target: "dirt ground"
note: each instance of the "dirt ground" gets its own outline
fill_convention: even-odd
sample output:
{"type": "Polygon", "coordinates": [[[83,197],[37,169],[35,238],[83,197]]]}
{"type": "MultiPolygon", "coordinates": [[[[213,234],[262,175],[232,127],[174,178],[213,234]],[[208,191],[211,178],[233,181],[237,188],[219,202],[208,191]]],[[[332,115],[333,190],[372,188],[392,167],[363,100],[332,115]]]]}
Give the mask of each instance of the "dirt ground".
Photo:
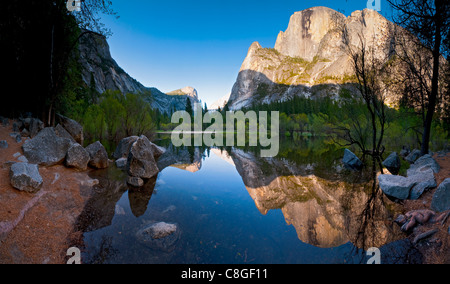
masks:
{"type": "Polygon", "coordinates": [[[0,149],[0,264],[60,264],[66,262],[66,253],[71,243],[81,236],[73,231],[75,223],[89,197],[94,180],[90,179],[87,172],[79,172],[60,166],[47,168],[41,167],[39,170],[44,182],[42,189],[38,193],[32,194],[18,191],[11,186],[9,176],[10,165],[9,161],[19,161],[13,156],[17,153],[23,154],[22,147],[23,143],[17,143],[10,135],[12,128],[0,126],[0,141],[5,139],[10,146],[6,149],[0,149]]]}

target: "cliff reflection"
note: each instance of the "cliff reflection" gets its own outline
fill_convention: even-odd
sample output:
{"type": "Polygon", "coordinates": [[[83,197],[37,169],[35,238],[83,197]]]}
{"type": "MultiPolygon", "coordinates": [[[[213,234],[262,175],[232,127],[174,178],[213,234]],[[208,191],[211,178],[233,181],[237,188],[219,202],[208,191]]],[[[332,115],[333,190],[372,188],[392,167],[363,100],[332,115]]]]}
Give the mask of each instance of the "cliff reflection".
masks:
{"type": "Polygon", "coordinates": [[[358,248],[378,247],[398,239],[398,235],[390,225],[385,222],[392,213],[387,208],[387,201],[374,188],[374,184],[370,174],[349,173],[342,169],[339,162],[323,161],[328,164],[328,173],[321,172],[316,175],[313,171],[325,168],[319,159],[315,164],[299,164],[288,159],[278,158],[263,159],[242,150],[234,149],[229,153],[246,187],[256,206],[261,213],[265,215],[269,210],[280,209],[284,216],[287,224],[295,227],[299,239],[303,242],[322,248],[334,248],[352,241],[358,248]]]}

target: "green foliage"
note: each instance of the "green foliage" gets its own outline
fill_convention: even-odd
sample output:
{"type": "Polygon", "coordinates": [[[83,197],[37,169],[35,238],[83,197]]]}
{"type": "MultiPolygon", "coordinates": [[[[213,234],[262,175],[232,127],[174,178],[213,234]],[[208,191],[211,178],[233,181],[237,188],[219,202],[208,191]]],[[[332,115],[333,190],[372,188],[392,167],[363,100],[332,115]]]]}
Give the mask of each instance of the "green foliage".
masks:
{"type": "Polygon", "coordinates": [[[79,112],[77,116],[72,116],[83,125],[86,145],[97,141],[101,141],[109,152],[113,152],[118,142],[125,137],[145,135],[151,139],[155,129],[155,120],[161,125],[163,118],[166,120],[166,118],[151,108],[148,102],[144,99],[144,95],[138,94],[128,94],[124,95],[118,91],[111,91],[109,90],[100,96],[97,103],[84,108],[88,103],[88,97],[79,100],[74,104],[79,112]]]}

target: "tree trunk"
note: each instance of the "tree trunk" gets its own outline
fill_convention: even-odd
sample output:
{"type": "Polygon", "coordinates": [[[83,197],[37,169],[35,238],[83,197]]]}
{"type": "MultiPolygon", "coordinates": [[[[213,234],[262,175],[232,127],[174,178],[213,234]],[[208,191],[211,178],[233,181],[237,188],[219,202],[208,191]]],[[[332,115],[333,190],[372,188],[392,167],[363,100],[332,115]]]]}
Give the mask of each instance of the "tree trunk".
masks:
{"type": "MultiPolygon", "coordinates": [[[[429,101],[424,128],[423,140],[422,145],[421,154],[425,155],[429,153],[429,147],[433,117],[436,109],[439,84],[440,53],[441,43],[442,38],[441,29],[442,22],[441,22],[441,15],[437,13],[435,21],[436,26],[435,35],[435,44],[433,52],[433,59],[434,61],[433,66],[432,89],[430,94],[429,101]]],[[[435,1],[436,5],[436,9],[439,13],[441,7],[437,4],[441,1],[435,1]]]]}

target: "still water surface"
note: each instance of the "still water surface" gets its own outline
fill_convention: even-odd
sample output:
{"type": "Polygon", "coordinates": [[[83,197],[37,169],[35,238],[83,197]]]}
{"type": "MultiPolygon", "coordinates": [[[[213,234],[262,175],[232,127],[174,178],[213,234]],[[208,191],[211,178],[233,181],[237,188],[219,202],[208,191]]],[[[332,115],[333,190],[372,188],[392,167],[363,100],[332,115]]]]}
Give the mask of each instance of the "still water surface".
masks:
{"type": "Polygon", "coordinates": [[[275,158],[260,158],[248,149],[174,148],[166,143],[162,143],[168,150],[158,163],[161,173],[139,190],[130,189],[125,185],[126,174],[115,168],[93,173],[93,178],[99,179],[100,185],[80,221],[80,229],[84,231],[84,246],[82,258],[84,263],[179,264],[286,264],[309,263],[364,263],[367,259],[364,250],[370,247],[380,247],[400,239],[396,226],[390,226],[386,220],[393,217],[395,205],[377,195],[372,195],[372,182],[365,173],[356,173],[345,169],[341,164],[342,150],[321,142],[302,141],[297,144],[283,145],[280,155],[275,158]],[[155,222],[176,224],[180,233],[175,243],[164,249],[151,248],[139,242],[136,234],[142,227],[155,222]]]}

